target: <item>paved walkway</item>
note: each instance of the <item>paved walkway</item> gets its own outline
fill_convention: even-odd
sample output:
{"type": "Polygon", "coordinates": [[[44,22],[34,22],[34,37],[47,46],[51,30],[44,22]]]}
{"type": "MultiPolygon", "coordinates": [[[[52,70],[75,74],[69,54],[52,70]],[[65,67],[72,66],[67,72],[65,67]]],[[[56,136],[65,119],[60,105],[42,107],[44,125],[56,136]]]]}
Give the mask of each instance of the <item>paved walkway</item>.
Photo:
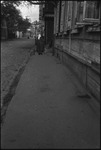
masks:
{"type": "Polygon", "coordinates": [[[21,78],[16,90],[16,93],[9,105],[6,116],[4,124],[1,131],[1,138],[2,148],[9,149],[16,149],[14,148],[20,149],[24,148],[29,149],[33,149],[38,148],[36,149],[57,148],[100,148],[100,130],[99,111],[96,102],[93,98],[89,99],[90,98],[82,98],[78,97],[78,94],[85,92],[73,75],[70,71],[63,66],[56,58],[50,55],[35,55],[31,57],[21,78]]]}

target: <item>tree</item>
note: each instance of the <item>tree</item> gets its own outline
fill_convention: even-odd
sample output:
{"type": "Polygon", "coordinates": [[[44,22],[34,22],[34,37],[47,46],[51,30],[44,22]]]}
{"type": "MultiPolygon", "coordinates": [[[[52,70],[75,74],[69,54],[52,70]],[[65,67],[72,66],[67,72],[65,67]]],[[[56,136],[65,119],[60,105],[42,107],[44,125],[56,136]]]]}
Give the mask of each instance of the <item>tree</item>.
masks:
{"type": "Polygon", "coordinates": [[[19,4],[17,2],[9,1],[2,1],[1,4],[1,18],[5,18],[5,19],[7,23],[8,34],[8,38],[12,38],[10,37],[14,36],[14,33],[16,29],[15,26],[17,23],[17,19],[20,15],[20,11],[16,9],[15,5],[19,4]]]}
{"type": "Polygon", "coordinates": [[[18,1],[11,0],[3,1],[5,0],[1,1],[0,0],[1,8],[1,18],[5,18],[7,23],[8,32],[8,36],[11,37],[13,36],[11,35],[13,35],[15,31],[19,30],[20,31],[26,32],[27,28],[31,25],[28,19],[23,19],[20,12],[16,7],[17,5],[18,7],[21,3],[29,5],[28,4],[32,5],[35,4],[41,4],[45,3],[43,4],[47,3],[52,2],[54,1],[42,1],[36,0],[38,1],[28,0],[24,1],[16,0],[18,1]]]}
{"type": "Polygon", "coordinates": [[[7,0],[9,1],[2,1],[1,4],[1,18],[5,18],[6,22],[7,22],[8,34],[8,38],[14,37],[15,31],[19,30],[20,31],[26,32],[27,29],[30,25],[30,23],[28,19],[23,19],[20,12],[16,7],[17,6],[21,4],[21,1],[11,1],[7,0]]]}
{"type": "Polygon", "coordinates": [[[18,23],[17,28],[18,26],[18,31],[22,31],[24,34],[30,26],[32,24],[28,21],[30,20],[26,18],[27,19],[24,19],[20,17],[18,20],[18,23]]]}

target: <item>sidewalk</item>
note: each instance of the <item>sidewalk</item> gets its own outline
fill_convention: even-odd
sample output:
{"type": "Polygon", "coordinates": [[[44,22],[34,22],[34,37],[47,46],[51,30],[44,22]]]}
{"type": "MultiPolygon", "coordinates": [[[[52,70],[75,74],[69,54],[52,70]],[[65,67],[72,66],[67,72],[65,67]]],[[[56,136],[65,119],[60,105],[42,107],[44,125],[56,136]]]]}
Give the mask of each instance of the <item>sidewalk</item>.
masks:
{"type": "Polygon", "coordinates": [[[26,67],[24,72],[21,77],[20,81],[17,87],[16,92],[9,105],[7,111],[6,117],[1,132],[1,147],[5,149],[16,149],[14,148],[21,149],[23,148],[28,149],[43,149],[54,148],[52,149],[59,148],[67,148],[65,149],[74,148],[100,148],[100,127],[99,108],[97,105],[96,100],[92,98],[86,98],[78,97],[78,94],[85,92],[83,88],[71,72],[67,69],[54,57],[48,54],[42,55],[36,55],[38,54],[32,56],[29,62],[26,67]]]}

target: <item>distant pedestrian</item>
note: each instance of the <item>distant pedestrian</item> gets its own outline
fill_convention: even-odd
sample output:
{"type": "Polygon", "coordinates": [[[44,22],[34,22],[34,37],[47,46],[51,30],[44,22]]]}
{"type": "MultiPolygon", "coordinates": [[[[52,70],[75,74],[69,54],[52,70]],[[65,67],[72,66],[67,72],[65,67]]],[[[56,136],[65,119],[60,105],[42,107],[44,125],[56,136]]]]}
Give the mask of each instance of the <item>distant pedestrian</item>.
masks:
{"type": "Polygon", "coordinates": [[[53,40],[51,39],[49,43],[49,48],[52,48],[53,44],[53,40]]]}
{"type": "Polygon", "coordinates": [[[44,51],[44,37],[42,35],[40,38],[40,50],[42,54],[44,51]]]}
{"type": "Polygon", "coordinates": [[[38,37],[35,37],[35,48],[37,52],[37,48],[38,46],[37,47],[38,43],[38,37]]]}
{"type": "Polygon", "coordinates": [[[44,51],[44,37],[42,35],[39,40],[38,38],[37,45],[37,51],[39,55],[41,54],[42,55],[44,51]]]}

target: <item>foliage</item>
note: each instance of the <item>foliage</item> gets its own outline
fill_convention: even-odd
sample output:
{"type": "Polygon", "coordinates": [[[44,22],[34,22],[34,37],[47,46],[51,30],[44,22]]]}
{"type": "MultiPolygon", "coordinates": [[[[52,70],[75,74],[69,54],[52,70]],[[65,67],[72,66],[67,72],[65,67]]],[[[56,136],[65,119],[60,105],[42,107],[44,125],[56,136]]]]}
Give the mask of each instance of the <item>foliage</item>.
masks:
{"type": "Polygon", "coordinates": [[[28,29],[31,24],[29,21],[29,19],[25,18],[27,19],[24,19],[20,17],[19,16],[18,24],[17,28],[18,26],[18,31],[23,31],[21,32],[25,33],[27,29],[28,29]]]}
{"type": "Polygon", "coordinates": [[[27,29],[30,25],[30,23],[28,19],[23,19],[20,12],[20,11],[15,7],[21,4],[23,2],[21,1],[13,1],[7,0],[9,1],[1,1],[1,18],[5,18],[6,22],[7,22],[8,34],[9,36],[9,34],[13,34],[14,32],[18,30],[21,31],[26,32],[27,29]]]}
{"type": "Polygon", "coordinates": [[[29,0],[24,1],[18,0],[6,0],[8,1],[2,0],[4,1],[0,1],[1,7],[1,19],[5,18],[5,19],[7,23],[8,35],[9,35],[13,33],[18,30],[21,31],[26,32],[26,31],[29,27],[31,24],[27,18],[26,19],[22,18],[20,11],[18,10],[16,6],[19,6],[21,4],[26,5],[41,4],[45,2],[46,1],[42,1],[36,0],[37,1],[29,0]]]}

